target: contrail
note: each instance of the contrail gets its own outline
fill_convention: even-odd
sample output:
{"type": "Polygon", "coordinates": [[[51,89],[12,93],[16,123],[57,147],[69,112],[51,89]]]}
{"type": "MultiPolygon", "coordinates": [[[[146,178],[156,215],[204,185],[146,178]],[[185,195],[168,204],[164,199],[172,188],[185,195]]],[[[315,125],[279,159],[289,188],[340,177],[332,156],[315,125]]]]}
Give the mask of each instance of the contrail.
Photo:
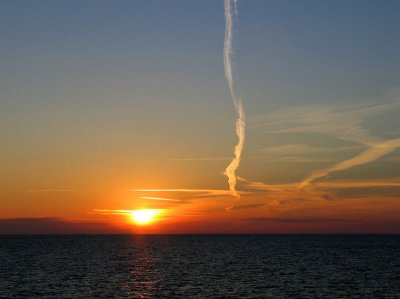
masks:
{"type": "Polygon", "coordinates": [[[387,140],[381,143],[376,144],[367,149],[356,156],[350,159],[341,162],[328,169],[318,171],[312,174],[308,177],[301,183],[301,187],[304,187],[316,180],[325,177],[331,173],[346,170],[351,168],[355,166],[361,165],[373,162],[378,159],[393,152],[399,148],[400,148],[400,139],[395,139],[391,140],[387,140]]]}
{"type": "Polygon", "coordinates": [[[232,67],[233,53],[232,43],[233,37],[233,24],[232,9],[235,15],[237,14],[237,2],[234,0],[232,6],[232,0],[224,0],[225,16],[225,27],[224,50],[224,65],[225,75],[233,102],[237,113],[236,128],[236,132],[238,139],[238,141],[234,149],[234,158],[225,170],[225,174],[228,178],[229,188],[233,196],[240,197],[240,196],[236,189],[237,178],[236,175],[236,171],[240,164],[241,156],[244,144],[245,136],[245,115],[241,98],[235,95],[233,73],[232,67]]]}

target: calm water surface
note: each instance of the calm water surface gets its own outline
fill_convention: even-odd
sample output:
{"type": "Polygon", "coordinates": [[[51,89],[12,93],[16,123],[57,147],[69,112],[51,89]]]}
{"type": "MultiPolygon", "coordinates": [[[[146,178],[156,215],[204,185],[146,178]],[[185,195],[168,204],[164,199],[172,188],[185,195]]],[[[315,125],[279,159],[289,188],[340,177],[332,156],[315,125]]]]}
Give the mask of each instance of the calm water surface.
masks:
{"type": "Polygon", "coordinates": [[[400,236],[358,236],[240,235],[114,236],[0,236],[0,298],[400,298],[400,236]]]}

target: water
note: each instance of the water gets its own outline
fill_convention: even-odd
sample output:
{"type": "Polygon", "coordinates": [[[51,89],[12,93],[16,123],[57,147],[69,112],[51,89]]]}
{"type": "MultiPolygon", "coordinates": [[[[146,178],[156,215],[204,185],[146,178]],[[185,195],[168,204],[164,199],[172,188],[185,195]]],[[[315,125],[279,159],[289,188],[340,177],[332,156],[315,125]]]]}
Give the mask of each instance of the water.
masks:
{"type": "Polygon", "coordinates": [[[94,236],[0,236],[0,298],[400,298],[400,236],[363,236],[237,235],[212,235],[138,236],[121,235],[117,236],[98,235],[94,236]]]}

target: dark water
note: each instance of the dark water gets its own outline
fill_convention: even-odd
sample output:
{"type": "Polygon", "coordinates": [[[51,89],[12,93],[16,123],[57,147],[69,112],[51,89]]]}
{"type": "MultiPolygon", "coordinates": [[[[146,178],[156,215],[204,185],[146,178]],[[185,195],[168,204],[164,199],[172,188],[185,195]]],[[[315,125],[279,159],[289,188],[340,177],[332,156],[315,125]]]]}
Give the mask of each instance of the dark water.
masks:
{"type": "Polygon", "coordinates": [[[0,298],[6,298],[400,298],[400,236],[311,236],[221,235],[178,236],[0,236],[0,298]]]}

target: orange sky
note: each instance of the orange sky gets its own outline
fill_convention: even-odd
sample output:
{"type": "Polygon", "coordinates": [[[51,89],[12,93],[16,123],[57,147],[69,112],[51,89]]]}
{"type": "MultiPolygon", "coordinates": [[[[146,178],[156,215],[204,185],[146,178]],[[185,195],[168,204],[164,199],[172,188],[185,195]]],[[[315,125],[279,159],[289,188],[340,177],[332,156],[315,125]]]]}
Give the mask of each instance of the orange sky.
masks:
{"type": "Polygon", "coordinates": [[[399,187],[396,183],[382,182],[331,182],[302,189],[297,185],[281,185],[269,186],[258,183],[253,186],[247,181],[242,184],[248,187],[247,191],[241,191],[241,199],[234,199],[227,190],[195,189],[145,190],[123,190],[105,195],[95,192],[42,190],[28,191],[30,202],[42,203],[15,210],[0,221],[0,233],[28,232],[33,233],[212,233],[399,233],[399,222],[398,211],[400,204],[397,197],[391,194],[399,187]],[[130,210],[155,209],[160,211],[154,220],[147,225],[139,226],[132,221],[130,210]],[[94,202],[86,201],[79,205],[70,204],[78,198],[82,199],[97,196],[94,202]],[[355,196],[350,194],[353,188],[364,189],[361,196],[359,189],[355,196]],[[350,191],[344,201],[338,192],[350,191]]]}
{"type": "Polygon", "coordinates": [[[376,1],[367,2],[361,7],[355,2],[316,2],[310,7],[301,2],[263,1],[238,1],[238,15],[222,1],[173,2],[165,1],[128,1],[120,5],[74,1],[52,1],[29,5],[21,2],[7,1],[0,3],[0,9],[4,46],[0,47],[0,140],[0,233],[356,233],[400,233],[400,120],[399,18],[392,11],[399,11],[400,2],[382,2],[377,14],[376,1]],[[130,212],[141,209],[159,210],[154,220],[146,225],[136,225],[130,212]]]}

